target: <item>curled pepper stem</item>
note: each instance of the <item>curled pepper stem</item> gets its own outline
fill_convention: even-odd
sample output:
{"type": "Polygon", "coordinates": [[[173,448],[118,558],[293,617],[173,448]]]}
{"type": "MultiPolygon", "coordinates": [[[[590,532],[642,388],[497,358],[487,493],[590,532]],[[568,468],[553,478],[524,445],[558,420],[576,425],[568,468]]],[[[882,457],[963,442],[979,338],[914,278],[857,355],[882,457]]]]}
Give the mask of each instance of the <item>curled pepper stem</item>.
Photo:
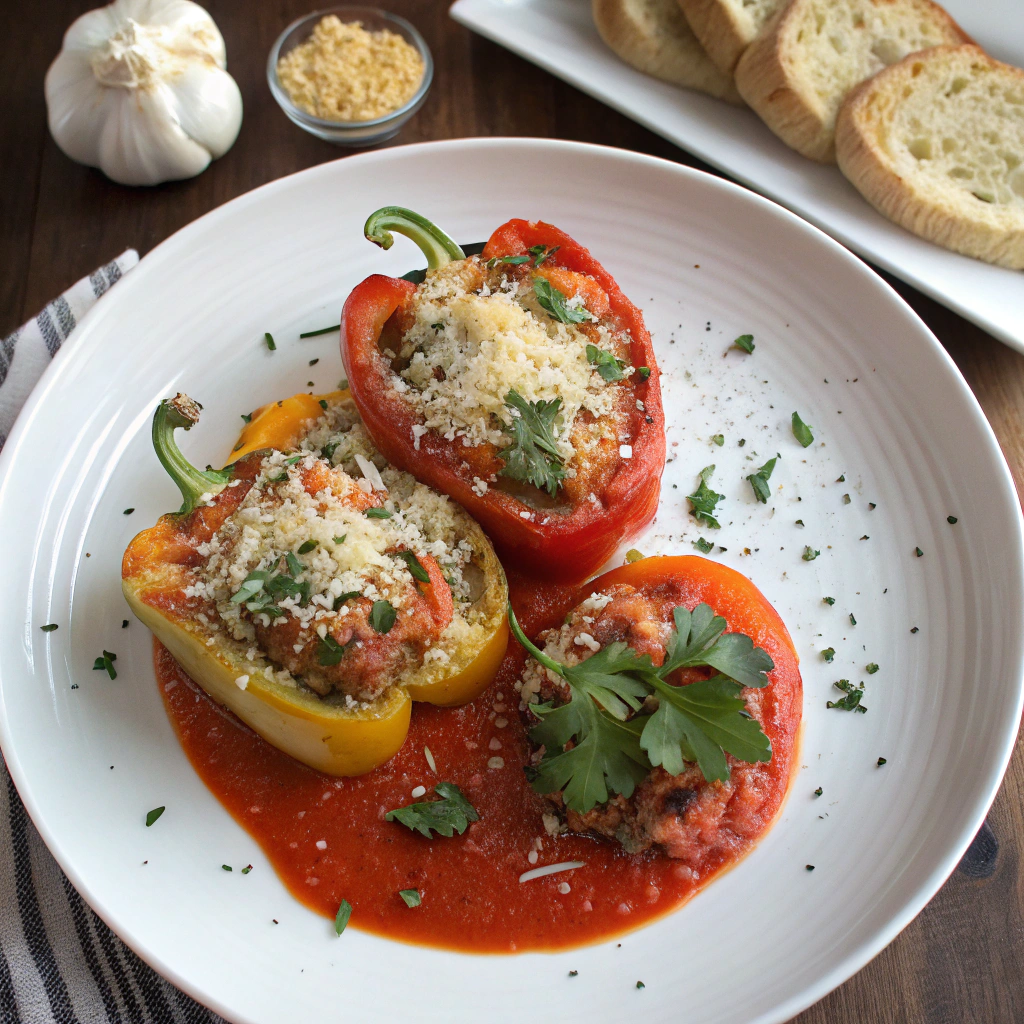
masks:
{"type": "Polygon", "coordinates": [[[398,206],[389,206],[379,209],[370,215],[364,226],[364,234],[367,239],[385,250],[389,249],[394,241],[392,231],[398,232],[415,242],[426,256],[428,269],[437,269],[452,261],[466,259],[465,254],[460,246],[441,229],[418,213],[398,206]]]}
{"type": "Polygon", "coordinates": [[[231,469],[201,471],[189,463],[182,454],[174,438],[174,432],[178,427],[188,430],[199,420],[200,406],[186,395],[179,393],[174,398],[163,400],[156,409],[152,425],[152,438],[157,457],[182,494],[183,503],[177,514],[182,515],[191,512],[204,494],[220,492],[231,479],[231,469]]]}
{"type": "Polygon", "coordinates": [[[511,631],[518,641],[535,660],[560,676],[565,677],[565,666],[551,658],[538,648],[527,638],[516,617],[512,607],[511,601],[509,601],[507,611],[511,631]]]}

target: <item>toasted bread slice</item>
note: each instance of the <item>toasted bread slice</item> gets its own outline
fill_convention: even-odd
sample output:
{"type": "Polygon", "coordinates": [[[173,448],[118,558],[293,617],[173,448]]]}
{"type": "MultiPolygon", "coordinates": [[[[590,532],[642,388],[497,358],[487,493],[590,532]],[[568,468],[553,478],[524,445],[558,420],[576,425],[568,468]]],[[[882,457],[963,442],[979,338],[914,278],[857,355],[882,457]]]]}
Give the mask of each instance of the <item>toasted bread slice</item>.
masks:
{"type": "Polygon", "coordinates": [[[836,128],[836,149],[840,170],[878,211],[913,233],[952,250],[1012,269],[1024,269],[1024,71],[995,61],[976,46],[939,47],[907,57],[856,88],[841,105],[836,128]]]}
{"type": "Polygon", "coordinates": [[[758,34],[764,24],[785,0],[677,0],[693,32],[713,63],[723,72],[732,75],[742,53],[758,34]]]}
{"type": "Polygon", "coordinates": [[[592,0],[592,11],[595,24],[604,42],[625,62],[647,74],[667,82],[704,92],[732,103],[742,104],[731,77],[715,67],[695,37],[675,0],[592,0]]]}
{"type": "Polygon", "coordinates": [[[736,84],[742,96],[774,133],[795,150],[812,159],[825,162],[835,161],[834,138],[835,116],[844,97],[853,87],[912,52],[943,44],[956,45],[971,41],[947,13],[931,0],[794,0],[767,23],[760,36],[747,48],[736,67],[736,84]]]}

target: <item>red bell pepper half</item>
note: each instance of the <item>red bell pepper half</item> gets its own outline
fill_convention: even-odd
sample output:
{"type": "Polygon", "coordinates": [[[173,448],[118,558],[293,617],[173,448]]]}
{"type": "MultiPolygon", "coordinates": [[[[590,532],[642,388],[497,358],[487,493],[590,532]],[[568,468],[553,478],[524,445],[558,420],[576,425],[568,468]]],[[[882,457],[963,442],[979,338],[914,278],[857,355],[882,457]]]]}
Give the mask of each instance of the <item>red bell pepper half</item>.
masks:
{"type": "MultiPolygon", "coordinates": [[[[622,382],[632,390],[627,436],[632,455],[618,459],[594,497],[539,512],[521,498],[522,488],[502,489],[501,477],[481,494],[475,487],[461,436],[449,441],[437,431],[422,432],[422,417],[393,385],[397,376],[380,343],[386,324],[412,301],[417,286],[408,280],[373,274],[355,288],[345,303],[341,320],[341,351],[352,395],[370,435],[387,460],[460,503],[481,525],[508,564],[545,578],[580,582],[600,569],[621,543],[635,536],[656,515],[666,451],[660,383],[652,343],[641,313],[589,251],[553,225],[514,219],[498,227],[487,243],[480,260],[520,256],[519,265],[530,259],[533,276],[544,277],[563,299],[570,292],[580,297],[590,313],[628,333],[629,361],[637,370],[622,382]]],[[[426,254],[429,270],[466,257],[459,246],[440,229],[414,212],[390,206],[372,214],[364,228],[367,238],[386,249],[393,243],[391,229],[412,238],[426,254]]]]}

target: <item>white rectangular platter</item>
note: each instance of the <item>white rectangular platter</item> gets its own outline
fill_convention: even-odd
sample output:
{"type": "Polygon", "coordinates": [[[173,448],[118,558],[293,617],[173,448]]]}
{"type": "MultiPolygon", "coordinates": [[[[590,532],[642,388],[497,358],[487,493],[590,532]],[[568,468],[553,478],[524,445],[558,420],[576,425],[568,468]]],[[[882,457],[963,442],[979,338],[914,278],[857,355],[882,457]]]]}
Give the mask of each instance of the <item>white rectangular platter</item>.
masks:
{"type": "MultiPolygon", "coordinates": [[[[802,158],[776,138],[750,110],[737,108],[690,90],[684,90],[643,75],[619,60],[601,41],[591,20],[589,0],[457,0],[450,9],[452,18],[551,72],[708,162],[726,174],[799,214],[875,265],[885,269],[970,320],[1015,349],[1024,352],[1024,274],[954,254],[914,236],[884,219],[867,204],[834,166],[824,166],[802,158]]],[[[1024,4],[1019,0],[946,0],[945,6],[975,40],[997,58],[1024,68],[1024,4]]]]}

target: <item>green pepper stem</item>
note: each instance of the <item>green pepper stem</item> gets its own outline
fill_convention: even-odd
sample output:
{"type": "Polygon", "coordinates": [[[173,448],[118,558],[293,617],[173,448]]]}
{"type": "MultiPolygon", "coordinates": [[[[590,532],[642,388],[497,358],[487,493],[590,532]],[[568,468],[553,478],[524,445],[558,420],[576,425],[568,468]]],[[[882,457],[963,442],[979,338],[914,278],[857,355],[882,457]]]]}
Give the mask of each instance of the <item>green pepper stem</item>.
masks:
{"type": "Polygon", "coordinates": [[[517,620],[510,601],[509,600],[507,611],[510,627],[514,636],[532,657],[545,667],[565,678],[565,666],[551,658],[533,644],[526,636],[517,620]]]}
{"type": "Polygon", "coordinates": [[[394,206],[389,206],[380,209],[370,215],[364,226],[365,238],[386,250],[392,246],[394,240],[391,232],[395,231],[407,237],[417,244],[427,258],[428,269],[435,270],[454,260],[462,260],[467,258],[461,247],[441,229],[421,215],[405,208],[394,206]]]}
{"type": "Polygon", "coordinates": [[[179,393],[173,399],[163,400],[156,409],[152,425],[152,440],[158,459],[181,492],[184,500],[178,515],[191,513],[204,494],[220,492],[232,478],[231,469],[200,471],[185,459],[174,438],[174,432],[178,427],[188,430],[199,420],[200,406],[186,395],[179,393]]]}

